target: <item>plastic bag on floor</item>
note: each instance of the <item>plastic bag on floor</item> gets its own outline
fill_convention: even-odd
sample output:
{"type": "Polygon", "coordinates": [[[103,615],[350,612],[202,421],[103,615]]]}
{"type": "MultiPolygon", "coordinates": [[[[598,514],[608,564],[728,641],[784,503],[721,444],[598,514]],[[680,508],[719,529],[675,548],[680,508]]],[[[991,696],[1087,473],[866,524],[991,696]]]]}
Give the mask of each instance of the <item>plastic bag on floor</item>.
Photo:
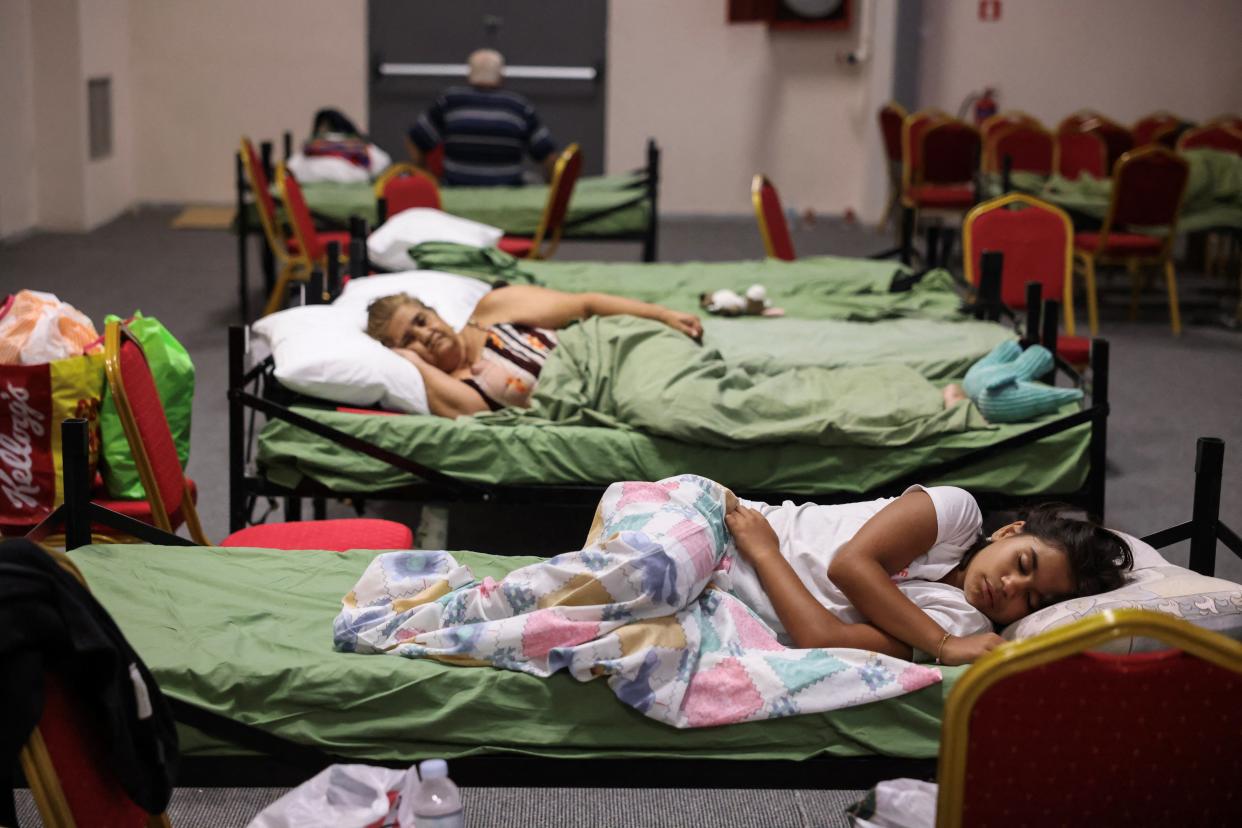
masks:
{"type": "Polygon", "coordinates": [[[265,808],[250,824],[248,828],[415,828],[400,824],[397,815],[408,774],[412,776],[413,788],[417,786],[417,771],[413,767],[406,771],[360,764],[332,765],[265,808]]]}
{"type": "Polygon", "coordinates": [[[932,828],[936,822],[938,787],[935,783],[906,778],[881,782],[863,799],[846,810],[851,826],[855,828],[932,828]]]}
{"type": "Polygon", "coordinates": [[[98,334],[90,320],[71,305],[62,302],[53,294],[29,290],[23,290],[7,298],[0,307],[0,365],[33,365],[49,363],[82,355],[87,347],[98,340],[98,334]]]}

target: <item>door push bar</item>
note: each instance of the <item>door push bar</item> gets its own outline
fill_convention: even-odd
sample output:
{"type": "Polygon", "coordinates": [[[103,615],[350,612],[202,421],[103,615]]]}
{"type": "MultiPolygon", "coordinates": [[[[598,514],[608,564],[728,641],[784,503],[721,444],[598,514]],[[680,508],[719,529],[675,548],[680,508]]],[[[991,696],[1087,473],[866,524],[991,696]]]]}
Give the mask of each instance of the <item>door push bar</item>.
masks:
{"type": "MultiPolygon", "coordinates": [[[[555,66],[505,66],[504,77],[541,80],[596,81],[599,74],[596,67],[555,66]]],[[[402,63],[380,62],[377,69],[379,75],[385,77],[397,76],[412,77],[466,77],[468,72],[467,64],[413,63],[402,63]]]]}

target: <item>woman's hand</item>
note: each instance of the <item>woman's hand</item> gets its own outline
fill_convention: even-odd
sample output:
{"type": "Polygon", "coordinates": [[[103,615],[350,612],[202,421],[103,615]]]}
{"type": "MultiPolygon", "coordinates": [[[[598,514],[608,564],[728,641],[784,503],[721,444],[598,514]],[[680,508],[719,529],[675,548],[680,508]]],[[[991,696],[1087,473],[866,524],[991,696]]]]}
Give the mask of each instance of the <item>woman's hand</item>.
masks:
{"type": "Polygon", "coordinates": [[[735,544],[743,558],[754,565],[758,559],[770,556],[780,556],[779,538],[766,519],[760,512],[739,504],[736,508],[725,516],[726,525],[733,537],[735,544]]]}
{"type": "Polygon", "coordinates": [[[1006,643],[1002,637],[994,633],[982,633],[965,637],[951,636],[944,642],[940,655],[941,664],[950,666],[971,663],[1002,644],[1006,643]]]}
{"type": "Polygon", "coordinates": [[[702,323],[699,317],[694,314],[681,312],[670,309],[666,309],[660,317],[660,321],[687,336],[696,342],[701,342],[703,331],[702,323]]]}

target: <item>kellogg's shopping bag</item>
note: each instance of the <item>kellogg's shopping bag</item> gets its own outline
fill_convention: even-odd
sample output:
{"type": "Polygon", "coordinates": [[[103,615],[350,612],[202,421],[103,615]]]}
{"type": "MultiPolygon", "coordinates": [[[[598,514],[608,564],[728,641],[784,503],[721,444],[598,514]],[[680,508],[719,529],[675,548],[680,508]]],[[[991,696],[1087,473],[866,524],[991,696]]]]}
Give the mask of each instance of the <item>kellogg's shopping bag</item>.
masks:
{"type": "Polygon", "coordinates": [[[99,446],[98,413],[104,383],[103,356],[98,353],[35,365],[0,364],[0,524],[9,527],[31,526],[42,520],[63,501],[60,422],[67,418],[82,418],[91,421],[89,454],[92,474],[97,461],[99,446]]]}

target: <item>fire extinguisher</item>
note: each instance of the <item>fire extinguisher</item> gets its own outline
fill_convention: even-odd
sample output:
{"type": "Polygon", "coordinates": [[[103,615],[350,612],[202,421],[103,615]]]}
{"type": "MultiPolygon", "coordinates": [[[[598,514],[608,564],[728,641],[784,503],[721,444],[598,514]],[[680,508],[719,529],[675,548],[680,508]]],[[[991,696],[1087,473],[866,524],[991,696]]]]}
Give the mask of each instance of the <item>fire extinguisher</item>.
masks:
{"type": "Polygon", "coordinates": [[[996,99],[996,89],[989,87],[984,89],[980,95],[974,100],[974,119],[976,124],[979,125],[988,118],[997,113],[998,109],[998,105],[996,99]]]}

